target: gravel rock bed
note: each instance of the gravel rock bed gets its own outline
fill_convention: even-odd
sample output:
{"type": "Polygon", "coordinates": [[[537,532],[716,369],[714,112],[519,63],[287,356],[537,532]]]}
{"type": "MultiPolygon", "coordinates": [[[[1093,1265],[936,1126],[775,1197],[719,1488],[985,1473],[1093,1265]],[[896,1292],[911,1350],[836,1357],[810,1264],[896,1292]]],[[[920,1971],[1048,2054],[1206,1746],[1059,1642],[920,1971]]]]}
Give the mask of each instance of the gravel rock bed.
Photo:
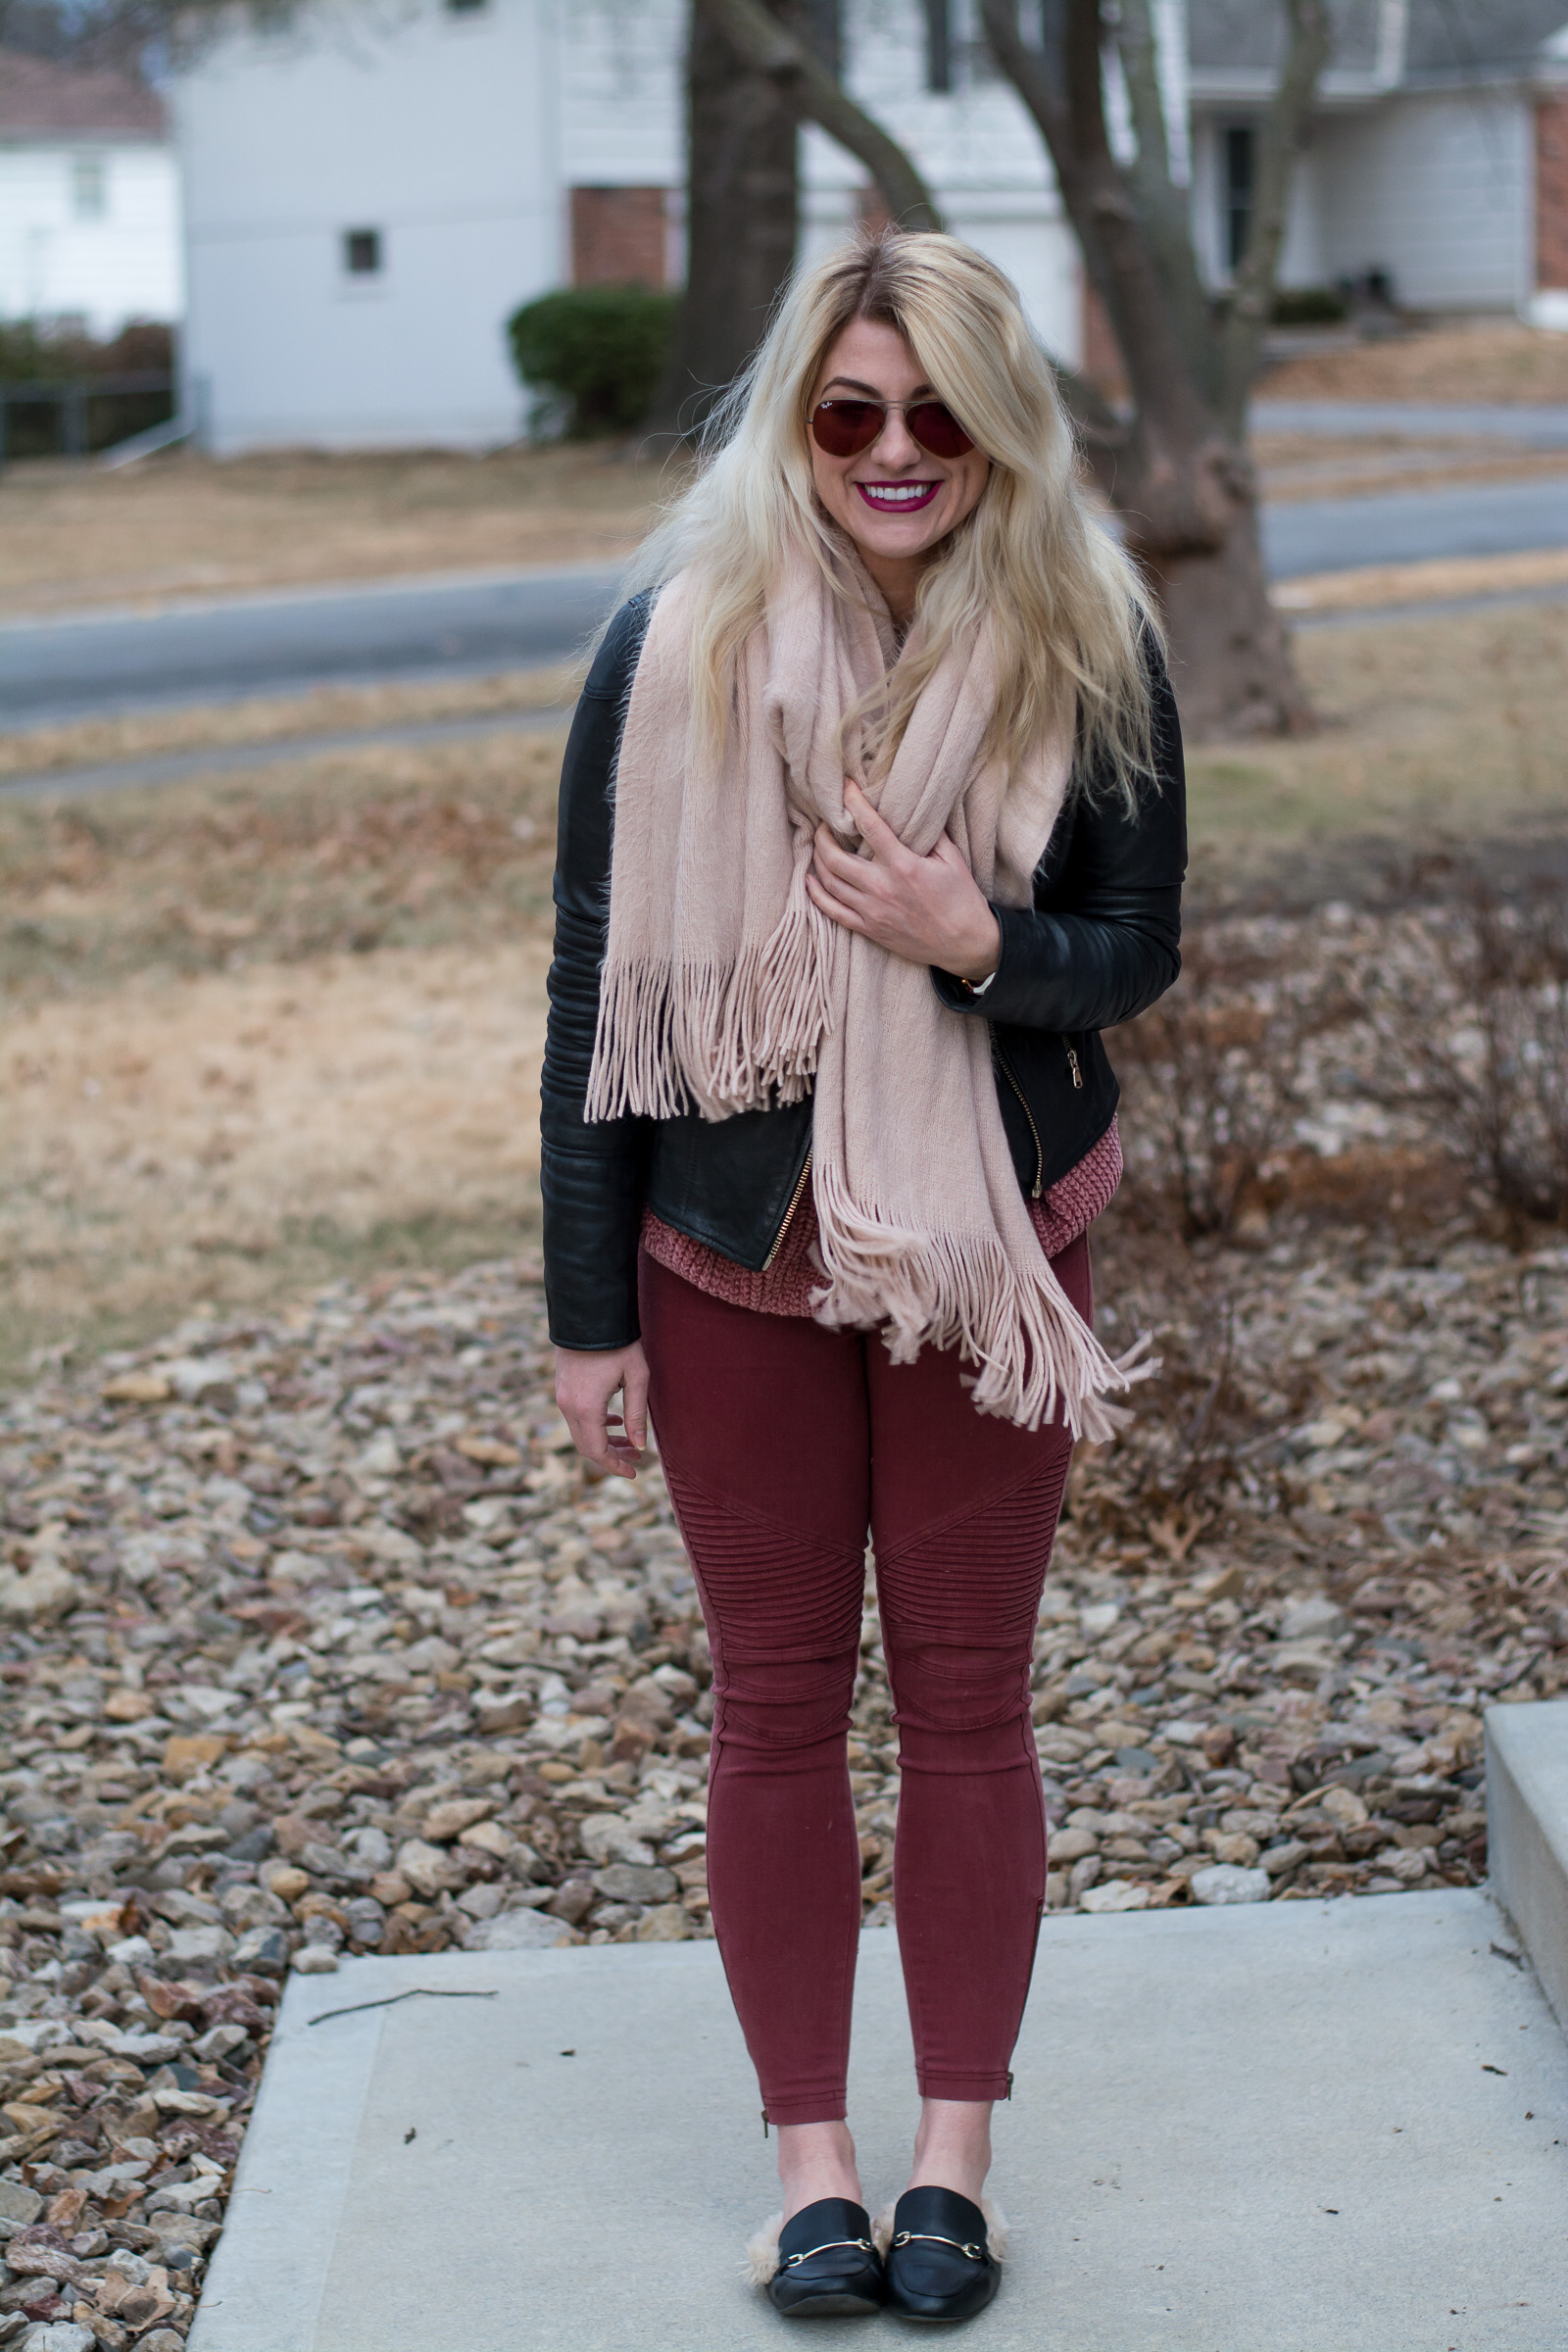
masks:
{"type": "MultiPolygon", "coordinates": [[[[708,1936],[704,1826],[710,1662],[689,1572],[657,1467],[635,1485],[584,1479],[551,1400],[539,1288],[528,1266],[334,1289],[277,1317],[190,1321],[165,1344],[34,1388],[0,1412],[0,2340],[40,2352],[177,2352],[225,2198],[283,1976],[335,1970],[339,1955],[708,1936]]],[[[1561,1689],[1568,1622],[1568,1249],[1554,1242],[1517,1255],[1462,1236],[1444,1249],[1277,1229],[1269,1249],[1191,1254],[1119,1213],[1108,1222],[1101,1284],[1112,1338],[1153,1328],[1167,1370],[1117,1447],[1079,1456],[1039,1635],[1034,1714],[1054,1836],[1050,1904],[1102,1911],[1474,1883],[1486,1870],[1481,1707],[1561,1689]]],[[[853,1760],[868,1919],[890,1917],[897,1749],[868,1589],[853,1760]]]]}

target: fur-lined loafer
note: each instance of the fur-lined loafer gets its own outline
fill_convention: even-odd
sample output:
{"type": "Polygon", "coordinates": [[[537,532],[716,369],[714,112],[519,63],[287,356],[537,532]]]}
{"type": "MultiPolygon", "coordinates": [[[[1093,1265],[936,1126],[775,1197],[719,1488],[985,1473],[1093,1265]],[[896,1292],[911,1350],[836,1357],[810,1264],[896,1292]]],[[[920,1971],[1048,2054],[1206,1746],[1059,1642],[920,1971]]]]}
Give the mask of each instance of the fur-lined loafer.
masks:
{"type": "Polygon", "coordinates": [[[763,2285],[775,2309],[788,2318],[825,2318],[870,2316],[887,2302],[886,2278],[866,2209],[850,2201],[830,2197],[808,2205],[781,2227],[777,2219],[765,2226],[747,2249],[753,2282],[763,2285]]]}
{"type": "Polygon", "coordinates": [[[1001,2244],[993,2251],[992,2234],[1004,2244],[1004,2230],[999,2220],[956,2192],[938,2186],[921,2186],[905,2192],[895,2207],[886,2258],[888,2309],[906,2320],[935,2323],[969,2320],[994,2298],[1001,2280],[1001,2244]]]}

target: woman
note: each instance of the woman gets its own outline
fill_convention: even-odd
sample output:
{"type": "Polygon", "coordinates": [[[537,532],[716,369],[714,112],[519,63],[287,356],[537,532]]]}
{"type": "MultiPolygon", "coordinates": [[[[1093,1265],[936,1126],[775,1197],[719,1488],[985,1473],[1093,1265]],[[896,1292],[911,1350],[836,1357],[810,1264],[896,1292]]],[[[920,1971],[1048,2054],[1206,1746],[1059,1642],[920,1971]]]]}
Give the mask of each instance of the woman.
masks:
{"type": "Polygon", "coordinates": [[[581,1452],[604,1471],[635,1476],[650,1409],[712,1645],[714,1698],[707,1859],[713,1927],[779,2150],[783,2229],[753,2251],[780,2312],[966,2318],[996,2292],[1000,2249],[982,2207],[992,2101],[1006,2094],[1044,1900],[1047,1832],[1029,1701],[1034,1626],[1074,1435],[1106,1436],[1129,1379],[1092,1338],[1087,1228],[1117,1183],[1116,1088],[1097,1032],[1145,1008],[1175,979],[1184,845],[1180,735],[1152,622],[1130,566],[1086,505],[1055,382],[1005,277],[954,239],[885,231],[801,275],[721,419],[708,464],[644,551],[637,593],[609,624],[575,716],[563,777],[542,1157],[547,1282],[560,1404],[581,1452]],[[907,2188],[873,2240],[846,2116],[845,2082],[861,1875],[846,1754],[869,1529],[901,1747],[894,1900],[923,2103],[907,2188]]]}

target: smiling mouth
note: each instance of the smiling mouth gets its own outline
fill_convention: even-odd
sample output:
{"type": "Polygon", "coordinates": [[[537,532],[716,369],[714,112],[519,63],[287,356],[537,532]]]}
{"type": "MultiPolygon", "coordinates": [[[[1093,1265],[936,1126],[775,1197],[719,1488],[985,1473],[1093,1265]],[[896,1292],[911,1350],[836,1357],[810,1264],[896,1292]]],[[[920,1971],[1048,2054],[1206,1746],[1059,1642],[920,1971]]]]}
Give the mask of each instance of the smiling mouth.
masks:
{"type": "Polygon", "coordinates": [[[876,512],[901,514],[917,511],[927,506],[938,493],[941,485],[935,481],[900,484],[858,481],[854,486],[864,502],[876,512]]]}

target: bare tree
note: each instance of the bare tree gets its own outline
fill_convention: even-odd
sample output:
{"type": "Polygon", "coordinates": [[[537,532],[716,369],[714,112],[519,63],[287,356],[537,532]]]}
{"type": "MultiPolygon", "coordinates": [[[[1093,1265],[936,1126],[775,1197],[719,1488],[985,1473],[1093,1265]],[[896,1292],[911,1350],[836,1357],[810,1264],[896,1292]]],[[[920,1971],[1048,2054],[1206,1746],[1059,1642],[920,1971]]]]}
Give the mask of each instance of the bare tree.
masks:
{"type": "Polygon", "coordinates": [[[800,122],[812,119],[861,161],[892,216],[917,226],[941,225],[936,207],[908,157],[839,87],[838,8],[812,0],[693,0],[686,57],[688,151],[688,271],[668,369],[649,421],[656,432],[689,431],[749,358],[762,333],[770,307],[793,268],[799,227],[798,134],[800,122]]]}
{"type": "Polygon", "coordinates": [[[1309,719],[1283,627],[1268,601],[1259,547],[1256,477],[1247,446],[1247,409],[1277,278],[1289,181],[1332,38],[1326,0],[1279,0],[1285,36],[1282,69],[1257,143],[1254,199],[1249,234],[1227,300],[1216,305],[1203,286],[1192,239],[1188,193],[1172,176],[1150,0],[1064,0],[1046,14],[1051,35],[1038,47],[1022,38],[1016,0],[980,0],[986,38],[1044,137],[1090,281],[1103,303],[1121,352],[1133,409],[1124,419],[1081,378],[1063,378],[1093,466],[1155,585],[1167,618],[1185,719],[1195,734],[1295,731],[1309,719]],[[1104,112],[1104,67],[1111,50],[1121,60],[1137,151],[1131,163],[1112,153],[1104,112]]]}

